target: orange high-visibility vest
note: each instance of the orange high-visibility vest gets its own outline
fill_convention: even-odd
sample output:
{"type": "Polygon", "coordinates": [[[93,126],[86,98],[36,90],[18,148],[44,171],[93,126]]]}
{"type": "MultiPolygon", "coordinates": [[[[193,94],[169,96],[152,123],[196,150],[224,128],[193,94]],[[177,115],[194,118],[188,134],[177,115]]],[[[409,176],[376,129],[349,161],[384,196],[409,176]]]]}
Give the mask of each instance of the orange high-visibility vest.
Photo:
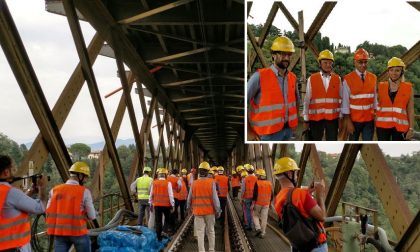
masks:
{"type": "Polygon", "coordinates": [[[167,179],[172,185],[173,192],[177,192],[179,189],[178,190],[178,185],[177,183],[179,179],[179,177],[169,176],[168,175],[167,179]]]}
{"type": "Polygon", "coordinates": [[[407,132],[409,129],[409,123],[407,110],[407,106],[412,95],[412,84],[408,82],[400,82],[398,90],[396,95],[393,104],[389,96],[388,90],[389,90],[389,82],[381,82],[378,87],[378,105],[376,121],[376,127],[385,128],[391,128],[395,127],[397,131],[402,132],[407,132]]]}
{"type": "Polygon", "coordinates": [[[258,180],[256,176],[250,175],[246,177],[245,178],[245,190],[243,194],[243,198],[245,199],[249,199],[253,198],[254,187],[256,182],[258,180]]]}
{"type": "Polygon", "coordinates": [[[202,179],[194,180],[192,186],[192,208],[193,214],[197,216],[214,214],[215,212],[213,204],[213,179],[209,178],[204,178],[202,179]]]}
{"type": "MultiPolygon", "coordinates": [[[[250,124],[255,132],[260,135],[268,135],[282,130],[284,126],[286,107],[282,91],[279,86],[278,80],[271,68],[258,69],[260,76],[261,98],[258,105],[255,103],[253,98],[251,99],[250,114],[250,124]]],[[[296,75],[289,71],[287,75],[288,89],[288,123],[291,128],[297,127],[298,121],[296,103],[296,75]]]]}
{"type": "Polygon", "coordinates": [[[377,78],[376,75],[366,71],[365,81],[363,83],[357,73],[354,71],[345,76],[344,78],[346,81],[350,90],[350,117],[353,122],[366,122],[374,120],[374,93],[376,86],[376,82],[377,78]]]}
{"type": "Polygon", "coordinates": [[[168,180],[163,180],[155,179],[153,183],[153,196],[152,200],[153,206],[163,206],[167,207],[171,206],[170,200],[168,192],[168,180]]]}
{"type": "Polygon", "coordinates": [[[11,186],[3,184],[0,187],[0,249],[6,249],[17,248],[22,246],[30,242],[31,236],[29,215],[26,213],[22,213],[14,217],[10,218],[5,218],[2,213],[3,207],[6,201],[11,186]]]}
{"type": "Polygon", "coordinates": [[[270,205],[271,199],[272,189],[272,185],[270,181],[264,180],[259,180],[257,181],[258,189],[258,194],[257,199],[255,204],[257,205],[266,206],[270,205]]]}
{"type": "Polygon", "coordinates": [[[309,114],[309,120],[314,121],[319,121],[324,119],[329,120],[333,120],[339,117],[341,104],[340,87],[341,83],[338,75],[331,72],[331,77],[327,91],[325,89],[320,71],[310,76],[311,91],[312,91],[309,107],[308,116],[309,114]]]}
{"type": "Polygon", "coordinates": [[[221,197],[225,198],[227,197],[228,189],[228,180],[229,180],[227,176],[223,175],[218,175],[215,180],[219,185],[219,192],[218,196],[221,197]]]}
{"type": "Polygon", "coordinates": [[[50,205],[46,210],[46,215],[47,231],[48,235],[73,236],[81,236],[87,234],[88,230],[86,225],[85,212],[81,210],[81,208],[85,187],[80,185],[61,184],[53,188],[53,193],[50,201],[50,205]]]}
{"type": "Polygon", "coordinates": [[[240,187],[240,179],[242,179],[238,176],[234,175],[235,176],[232,176],[231,182],[231,186],[234,187],[240,187]]]}
{"type": "Polygon", "coordinates": [[[188,193],[187,189],[186,184],[183,178],[181,178],[182,186],[180,191],[178,192],[174,192],[174,197],[179,200],[186,200],[188,195],[188,193]]]}
{"type": "MultiPolygon", "coordinates": [[[[292,198],[292,204],[297,208],[304,218],[308,219],[312,218],[309,212],[306,211],[303,204],[307,194],[308,194],[308,191],[304,189],[297,188],[293,191],[292,198]]],[[[280,219],[282,218],[282,209],[287,200],[287,196],[288,192],[291,189],[287,188],[285,188],[280,190],[275,199],[275,209],[280,219]]],[[[319,222],[321,221],[316,221],[318,227],[320,231],[320,234],[318,238],[318,243],[321,244],[325,242],[326,240],[326,234],[324,230],[323,223],[319,222]]]]}

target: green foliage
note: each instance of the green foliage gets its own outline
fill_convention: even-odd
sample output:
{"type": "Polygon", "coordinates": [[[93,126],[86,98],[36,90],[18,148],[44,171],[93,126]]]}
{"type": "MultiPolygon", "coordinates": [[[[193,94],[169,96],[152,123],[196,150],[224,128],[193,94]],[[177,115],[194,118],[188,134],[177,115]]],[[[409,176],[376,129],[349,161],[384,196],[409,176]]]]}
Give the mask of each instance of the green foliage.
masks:
{"type": "Polygon", "coordinates": [[[73,158],[75,161],[79,161],[83,158],[85,158],[90,154],[91,150],[91,148],[87,145],[83,143],[76,143],[71,145],[69,151],[73,154],[73,158]]]}
{"type": "Polygon", "coordinates": [[[0,133],[0,154],[7,155],[11,157],[15,162],[18,167],[23,159],[23,150],[16,142],[12,140],[4,134],[0,133]]]}

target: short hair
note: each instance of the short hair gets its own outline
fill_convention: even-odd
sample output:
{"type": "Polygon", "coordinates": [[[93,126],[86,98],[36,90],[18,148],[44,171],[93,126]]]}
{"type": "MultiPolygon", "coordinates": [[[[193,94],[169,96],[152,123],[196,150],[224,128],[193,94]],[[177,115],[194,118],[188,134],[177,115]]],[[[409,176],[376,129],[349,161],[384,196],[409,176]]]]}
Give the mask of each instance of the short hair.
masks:
{"type": "Polygon", "coordinates": [[[0,155],[0,173],[2,173],[5,169],[10,168],[11,168],[12,164],[12,160],[9,156],[5,155],[0,155]]]}
{"type": "Polygon", "coordinates": [[[171,173],[174,174],[178,174],[178,169],[173,169],[171,173]]]}

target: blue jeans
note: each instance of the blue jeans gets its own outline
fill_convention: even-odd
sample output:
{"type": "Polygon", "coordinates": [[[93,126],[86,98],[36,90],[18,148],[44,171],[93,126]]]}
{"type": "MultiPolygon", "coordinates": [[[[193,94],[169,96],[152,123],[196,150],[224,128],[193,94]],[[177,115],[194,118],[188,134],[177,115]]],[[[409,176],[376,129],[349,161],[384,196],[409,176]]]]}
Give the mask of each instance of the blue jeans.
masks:
{"type": "Polygon", "coordinates": [[[90,239],[88,235],[84,235],[82,236],[55,236],[54,241],[54,251],[57,252],[68,252],[72,244],[73,245],[74,245],[75,250],[78,252],[90,252],[91,248],[90,239]]]}
{"type": "Polygon", "coordinates": [[[246,227],[251,228],[254,226],[253,223],[253,219],[251,211],[252,199],[244,199],[245,209],[245,217],[247,221],[245,222],[247,223],[246,227]]]}
{"type": "Polygon", "coordinates": [[[292,135],[292,131],[290,127],[284,127],[281,131],[268,135],[260,135],[261,141],[286,141],[290,139],[292,135]]]}
{"type": "Polygon", "coordinates": [[[353,122],[354,128],[355,129],[353,134],[351,135],[349,140],[354,141],[358,141],[359,139],[360,134],[362,134],[362,140],[365,141],[371,141],[373,140],[374,130],[374,122],[373,120],[371,121],[365,122],[359,123],[361,122],[353,122]]]}
{"type": "Polygon", "coordinates": [[[148,199],[140,199],[139,202],[139,212],[137,224],[139,225],[143,225],[143,219],[146,214],[146,222],[148,221],[149,217],[149,206],[148,199]]]}

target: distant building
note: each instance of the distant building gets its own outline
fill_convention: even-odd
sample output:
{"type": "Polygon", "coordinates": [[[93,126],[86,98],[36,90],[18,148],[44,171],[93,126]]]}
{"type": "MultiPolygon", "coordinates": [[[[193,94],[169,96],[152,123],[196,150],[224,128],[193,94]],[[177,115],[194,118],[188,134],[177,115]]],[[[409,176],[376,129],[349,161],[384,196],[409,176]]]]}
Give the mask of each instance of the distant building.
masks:
{"type": "Polygon", "coordinates": [[[350,53],[350,48],[348,47],[338,47],[335,49],[335,53],[348,54],[350,53]]]}
{"type": "Polygon", "coordinates": [[[101,154],[101,152],[99,151],[95,151],[91,152],[88,156],[88,159],[99,159],[99,158],[101,154]]]}
{"type": "Polygon", "coordinates": [[[329,153],[326,155],[330,158],[334,159],[339,158],[340,154],[341,153],[329,153]]]}

